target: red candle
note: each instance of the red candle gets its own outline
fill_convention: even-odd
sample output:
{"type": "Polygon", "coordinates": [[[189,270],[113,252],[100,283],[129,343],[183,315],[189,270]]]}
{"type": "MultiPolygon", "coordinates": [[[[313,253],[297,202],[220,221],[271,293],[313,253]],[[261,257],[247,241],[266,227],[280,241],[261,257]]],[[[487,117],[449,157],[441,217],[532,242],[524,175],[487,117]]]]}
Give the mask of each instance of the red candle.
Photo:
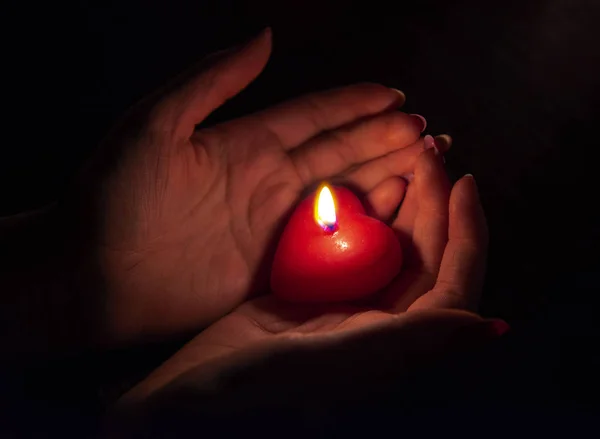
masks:
{"type": "Polygon", "coordinates": [[[277,248],[271,275],[271,285],[274,293],[287,300],[299,302],[325,302],[354,300],[371,294],[386,286],[400,271],[403,259],[400,245],[393,231],[383,223],[367,215],[359,199],[348,188],[336,187],[333,191],[325,184],[321,189],[300,203],[287,224],[277,248]]]}

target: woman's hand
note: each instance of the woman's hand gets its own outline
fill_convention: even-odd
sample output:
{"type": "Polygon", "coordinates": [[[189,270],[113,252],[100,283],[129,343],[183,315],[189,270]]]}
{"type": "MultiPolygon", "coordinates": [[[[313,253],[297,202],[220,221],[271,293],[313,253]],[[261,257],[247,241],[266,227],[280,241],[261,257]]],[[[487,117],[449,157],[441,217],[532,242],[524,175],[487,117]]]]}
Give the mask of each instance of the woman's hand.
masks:
{"type": "MultiPolygon", "coordinates": [[[[120,340],[194,329],[214,322],[256,293],[267,291],[270,255],[277,230],[306,187],[325,179],[339,179],[361,190],[379,218],[389,218],[403,197],[405,182],[399,176],[412,173],[418,155],[426,148],[420,134],[424,127],[419,117],[391,111],[403,103],[404,95],[386,87],[370,84],[358,85],[306,96],[246,117],[209,128],[196,128],[210,113],[249,84],[263,69],[271,52],[271,33],[267,31],[240,49],[217,56],[205,72],[176,83],[162,93],[139,104],[106,140],[100,155],[83,176],[78,189],[79,227],[99,263],[99,282],[106,294],[105,306],[109,337],[120,340]]],[[[263,300],[240,308],[224,322],[250,322],[263,300]]],[[[408,217],[402,216],[397,224],[400,233],[406,233],[408,217]]],[[[460,193],[474,190],[467,180],[460,193]]]]}
{"type": "Polygon", "coordinates": [[[320,344],[341,348],[353,334],[364,334],[388,327],[406,336],[398,339],[401,347],[389,347],[392,351],[411,352],[410,361],[430,350],[426,345],[431,343],[431,350],[440,349],[456,330],[466,326],[484,323],[481,318],[469,312],[456,312],[475,310],[479,300],[484,273],[488,238],[485,217],[479,201],[475,182],[470,175],[458,181],[451,190],[440,158],[431,150],[421,155],[416,168],[414,180],[410,185],[405,199],[392,225],[399,235],[407,251],[405,267],[393,284],[367,305],[305,305],[286,303],[271,295],[249,301],[204,331],[129,393],[126,399],[130,401],[143,399],[175,380],[181,384],[185,376],[197,378],[202,375],[192,371],[206,367],[214,369],[219,362],[230,363],[252,357],[251,351],[259,349],[275,350],[291,346],[303,345],[311,349],[320,344]]]}

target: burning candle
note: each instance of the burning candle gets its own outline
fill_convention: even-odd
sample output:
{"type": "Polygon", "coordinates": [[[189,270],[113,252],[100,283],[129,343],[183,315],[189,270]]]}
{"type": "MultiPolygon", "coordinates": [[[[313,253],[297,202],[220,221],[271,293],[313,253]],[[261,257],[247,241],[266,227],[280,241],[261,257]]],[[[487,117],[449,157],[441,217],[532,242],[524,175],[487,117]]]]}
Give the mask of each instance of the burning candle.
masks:
{"type": "Polygon", "coordinates": [[[367,296],[383,288],[399,273],[402,263],[402,251],[394,232],[385,224],[367,215],[359,199],[348,188],[324,186],[299,204],[287,224],[277,248],[271,274],[271,286],[274,293],[287,300],[301,302],[324,302],[353,300],[367,296]]]}

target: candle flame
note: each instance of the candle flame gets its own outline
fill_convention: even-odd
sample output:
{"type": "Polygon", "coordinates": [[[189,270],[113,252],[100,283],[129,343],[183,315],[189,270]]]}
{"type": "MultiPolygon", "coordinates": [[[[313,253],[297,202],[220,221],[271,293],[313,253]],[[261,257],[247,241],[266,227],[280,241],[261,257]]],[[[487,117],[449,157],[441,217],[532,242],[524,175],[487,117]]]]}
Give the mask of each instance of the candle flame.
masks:
{"type": "Polygon", "coordinates": [[[328,186],[324,185],[320,191],[317,198],[315,217],[319,225],[326,231],[331,231],[336,225],[336,220],[337,222],[335,204],[332,193],[328,186]]]}

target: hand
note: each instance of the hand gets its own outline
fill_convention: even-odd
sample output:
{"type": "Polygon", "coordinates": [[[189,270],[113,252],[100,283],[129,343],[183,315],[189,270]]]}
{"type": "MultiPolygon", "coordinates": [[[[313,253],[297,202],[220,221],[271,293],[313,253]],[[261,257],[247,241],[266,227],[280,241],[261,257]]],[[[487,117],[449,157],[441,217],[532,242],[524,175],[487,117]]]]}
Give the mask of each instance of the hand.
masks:
{"type": "Polygon", "coordinates": [[[420,135],[423,127],[418,117],[391,111],[404,102],[404,95],[382,86],[369,84],[352,86],[304,97],[249,116],[209,128],[196,128],[210,113],[249,84],[263,70],[271,51],[271,33],[266,31],[244,47],[211,60],[211,67],[190,79],[181,80],[162,93],[139,104],[107,139],[99,157],[84,174],[79,186],[79,205],[87,216],[80,223],[90,248],[98,249],[99,282],[107,293],[106,304],[109,336],[120,340],[199,328],[216,320],[256,293],[267,291],[271,244],[283,219],[307,187],[326,178],[346,181],[364,193],[376,216],[389,218],[401,200],[405,184],[399,176],[413,172],[416,159],[425,147],[420,135]]]}
{"type": "Polygon", "coordinates": [[[405,267],[393,284],[368,306],[287,304],[269,296],[249,301],[204,331],[130,393],[127,398],[131,400],[143,399],[187,372],[236,355],[243,360],[251,349],[260,346],[283,346],[301,343],[311,347],[323,342],[341,344],[348,334],[368,332],[370,328],[386,326],[396,327],[408,332],[406,338],[400,338],[406,345],[395,348],[407,352],[420,340],[422,353],[426,351],[425,344],[432,342],[439,348],[457,327],[482,322],[481,318],[474,314],[447,310],[474,310],[478,303],[484,275],[487,240],[486,222],[478,197],[476,185],[472,177],[467,176],[458,181],[451,190],[440,158],[430,150],[421,155],[416,168],[414,182],[410,184],[406,197],[392,226],[399,234],[408,252],[405,267]]]}

